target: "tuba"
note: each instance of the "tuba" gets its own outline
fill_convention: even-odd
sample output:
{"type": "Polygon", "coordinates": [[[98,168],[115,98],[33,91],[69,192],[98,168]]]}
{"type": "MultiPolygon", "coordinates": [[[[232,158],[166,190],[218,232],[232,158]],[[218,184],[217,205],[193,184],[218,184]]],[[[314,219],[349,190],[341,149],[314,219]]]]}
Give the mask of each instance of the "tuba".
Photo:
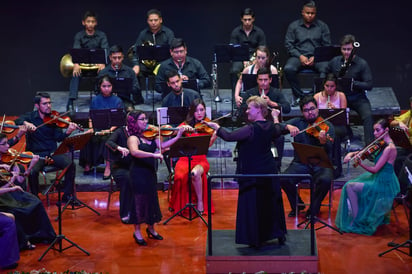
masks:
{"type": "MultiPolygon", "coordinates": [[[[74,65],[72,61],[72,56],[68,53],[61,58],[60,63],[60,71],[62,75],[62,76],[67,78],[72,76],[73,72],[73,69],[74,65]]],[[[99,67],[95,64],[87,64],[81,63],[80,65],[79,63],[82,72],[84,72],[88,74],[97,74],[98,68],[99,67]]]]}

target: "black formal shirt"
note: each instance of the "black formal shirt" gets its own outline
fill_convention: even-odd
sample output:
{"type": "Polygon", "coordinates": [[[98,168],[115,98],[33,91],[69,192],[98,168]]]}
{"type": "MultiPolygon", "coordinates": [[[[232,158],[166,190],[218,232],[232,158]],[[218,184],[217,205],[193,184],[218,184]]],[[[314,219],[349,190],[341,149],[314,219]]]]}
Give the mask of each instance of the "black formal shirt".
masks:
{"type": "MultiPolygon", "coordinates": [[[[132,68],[124,64],[122,64],[120,68],[116,71],[109,63],[109,65],[99,72],[98,77],[103,77],[101,76],[107,75],[112,78],[128,78],[132,79],[132,88],[129,92],[125,91],[120,91],[116,90],[116,87],[113,87],[113,92],[118,94],[119,97],[124,98],[131,100],[130,95],[130,94],[133,95],[134,100],[135,99],[140,98],[140,86],[136,77],[136,75],[132,68]]],[[[98,87],[96,87],[97,89],[98,91],[98,87]]]]}
{"type": "Polygon", "coordinates": [[[245,44],[249,46],[249,52],[251,56],[259,45],[266,45],[266,38],[265,34],[262,29],[254,25],[248,36],[244,30],[242,25],[241,25],[239,26],[238,26],[231,32],[230,41],[231,44],[245,44]]]}
{"type": "MultiPolygon", "coordinates": [[[[163,25],[162,25],[160,30],[155,34],[153,34],[149,27],[147,27],[139,33],[135,45],[136,50],[138,46],[142,46],[144,44],[148,42],[154,45],[170,46],[170,44],[174,37],[174,32],[170,29],[163,25]]],[[[139,65],[139,58],[137,55],[137,51],[135,51],[135,53],[134,57],[132,61],[133,65],[139,65]]]]}
{"type": "MultiPolygon", "coordinates": [[[[362,93],[367,90],[371,90],[373,86],[372,72],[367,62],[359,56],[355,55],[344,76],[344,78],[353,78],[354,82],[353,83],[353,93],[361,92],[362,93]]],[[[341,56],[337,56],[329,61],[327,71],[338,76],[344,62],[344,58],[341,56]]],[[[343,90],[347,96],[353,95],[351,91],[343,90]]]]}
{"type": "Polygon", "coordinates": [[[112,167],[116,168],[120,168],[120,167],[128,169],[131,163],[131,154],[127,154],[129,155],[123,158],[122,153],[117,150],[118,145],[119,146],[127,148],[127,140],[129,136],[125,126],[116,129],[110,136],[105,145],[108,149],[109,153],[109,158],[108,160],[112,163],[112,167]]]}
{"type": "Polygon", "coordinates": [[[331,45],[331,41],[330,32],[329,28],[327,24],[320,20],[315,20],[308,28],[304,23],[303,18],[296,20],[289,24],[285,38],[285,46],[288,52],[289,56],[299,58],[300,55],[305,55],[303,56],[309,57],[313,56],[316,47],[325,46],[331,45]]]}
{"type": "Polygon", "coordinates": [[[105,33],[97,29],[93,35],[88,35],[85,30],[83,30],[75,34],[74,39],[73,48],[79,49],[77,48],[98,49],[105,49],[106,51],[109,49],[109,45],[107,37],[105,33]]]}
{"type": "MultiPolygon", "coordinates": [[[[294,142],[310,145],[322,147],[324,148],[329,158],[332,159],[333,141],[329,140],[324,144],[320,143],[319,139],[305,132],[302,132],[294,137],[294,142]]],[[[302,117],[295,117],[285,122],[288,124],[296,126],[299,130],[303,130],[308,128],[310,124],[302,117]]],[[[323,122],[329,127],[327,133],[333,140],[335,137],[334,126],[328,121],[323,122]]],[[[294,157],[293,161],[302,163],[295,149],[294,153],[294,157]]]]}
{"type": "MultiPolygon", "coordinates": [[[[57,142],[63,141],[68,135],[60,128],[55,125],[48,124],[38,128],[33,132],[27,131],[26,136],[26,150],[38,155],[42,157],[51,155],[55,151],[57,147],[57,142]]],[[[39,115],[38,110],[29,112],[22,115],[14,121],[18,125],[22,125],[24,121],[29,122],[36,126],[43,124],[43,119],[39,115]]]]}
{"type": "MultiPolygon", "coordinates": [[[[270,87],[268,93],[265,95],[269,97],[271,101],[275,102],[279,105],[281,106],[282,113],[288,113],[291,111],[291,107],[289,102],[286,99],[283,93],[279,91],[279,90],[272,87],[270,87]]],[[[245,92],[247,93],[246,97],[244,101],[245,103],[247,99],[248,98],[252,96],[261,96],[261,92],[258,87],[255,87],[245,92]]]]}
{"type": "Polygon", "coordinates": [[[183,89],[182,93],[178,94],[174,92],[170,92],[163,98],[162,103],[162,107],[179,107],[183,106],[186,107],[190,107],[190,106],[194,99],[199,98],[200,98],[200,94],[196,91],[189,89],[183,88],[183,89]],[[183,99],[182,101],[182,97],[183,95],[183,99]]]}
{"type": "MultiPolygon", "coordinates": [[[[211,86],[211,80],[209,76],[204,67],[199,60],[188,56],[186,56],[186,60],[181,69],[181,73],[186,76],[191,80],[197,80],[198,88],[201,89],[206,88],[211,86]]],[[[156,91],[166,94],[170,91],[167,88],[165,91],[165,83],[167,82],[166,75],[168,71],[173,70],[178,70],[177,66],[174,62],[172,58],[169,58],[161,63],[158,72],[156,76],[156,91]]]]}

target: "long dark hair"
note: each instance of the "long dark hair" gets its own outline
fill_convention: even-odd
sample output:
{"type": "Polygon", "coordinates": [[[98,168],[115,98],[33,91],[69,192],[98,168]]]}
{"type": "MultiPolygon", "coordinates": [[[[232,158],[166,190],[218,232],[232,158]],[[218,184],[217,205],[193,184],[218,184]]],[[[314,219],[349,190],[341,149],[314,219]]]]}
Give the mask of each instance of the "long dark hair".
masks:
{"type": "Polygon", "coordinates": [[[128,113],[126,118],[127,128],[130,135],[135,135],[135,136],[139,135],[142,131],[142,130],[138,128],[137,124],[137,120],[142,114],[146,114],[143,111],[139,110],[132,110],[132,111],[128,113]]]}
{"type": "Polygon", "coordinates": [[[193,100],[189,108],[189,111],[186,118],[186,124],[191,125],[189,126],[194,126],[196,123],[194,116],[194,114],[198,106],[199,105],[203,105],[206,111],[206,106],[204,101],[202,99],[198,98],[197,98],[193,100]]]}

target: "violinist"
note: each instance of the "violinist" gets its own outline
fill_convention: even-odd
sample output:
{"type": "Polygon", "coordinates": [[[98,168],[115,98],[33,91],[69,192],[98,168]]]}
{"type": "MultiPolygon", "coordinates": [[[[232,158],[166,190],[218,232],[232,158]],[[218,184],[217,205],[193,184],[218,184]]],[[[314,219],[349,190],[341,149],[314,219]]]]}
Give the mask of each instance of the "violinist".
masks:
{"type": "Polygon", "coordinates": [[[146,232],[148,237],[155,240],[163,240],[163,237],[154,229],[154,224],[161,221],[162,216],[159,204],[156,186],[157,181],[156,168],[156,159],[162,160],[163,158],[161,151],[175,143],[182,135],[185,128],[181,127],[176,136],[164,142],[159,138],[155,138],[150,140],[144,137],[143,133],[147,126],[148,119],[143,111],[135,110],[128,114],[127,119],[127,123],[128,131],[130,135],[127,140],[127,147],[132,157],[130,168],[130,182],[135,204],[130,216],[129,223],[135,224],[135,229],[133,237],[137,244],[145,247],[147,243],[143,238],[140,228],[143,223],[147,224],[146,232]]]}
{"type": "Polygon", "coordinates": [[[0,195],[0,211],[10,213],[14,215],[17,229],[18,240],[20,249],[35,249],[33,243],[42,242],[50,242],[54,239],[56,235],[41,201],[37,197],[30,193],[24,191],[17,183],[22,181],[40,158],[35,154],[26,171],[21,166],[6,164],[2,162],[8,152],[9,148],[6,135],[0,132],[0,195]]]}
{"type": "MultiPolygon", "coordinates": [[[[67,127],[65,131],[54,123],[50,123],[45,124],[44,120],[51,117],[50,116],[52,112],[52,104],[50,96],[48,93],[38,92],[34,98],[34,104],[35,110],[24,114],[15,120],[17,125],[25,125],[28,131],[26,134],[26,150],[42,157],[51,156],[54,162],[54,166],[63,169],[69,166],[64,178],[64,194],[62,198],[64,202],[69,200],[73,193],[73,187],[75,176],[75,166],[73,163],[69,154],[51,155],[57,149],[57,143],[62,141],[78,128],[80,127],[72,122],[67,122],[67,127]]],[[[34,166],[30,173],[28,180],[31,193],[38,196],[39,190],[39,172],[43,169],[46,164],[45,160],[40,159],[34,166]]]]}
{"type": "Polygon", "coordinates": [[[192,101],[197,98],[200,98],[200,94],[196,91],[191,89],[183,88],[182,83],[182,78],[180,74],[175,70],[171,70],[166,72],[167,84],[172,91],[165,96],[162,101],[162,107],[189,107],[192,101]]]}
{"type": "Polygon", "coordinates": [[[375,141],[371,143],[368,147],[375,147],[375,149],[364,149],[360,152],[349,152],[344,159],[345,163],[355,158],[366,172],[355,178],[347,182],[342,189],[340,200],[335,222],[337,226],[341,231],[368,235],[373,235],[379,225],[389,223],[390,212],[392,207],[394,198],[400,192],[399,182],[394,170],[394,164],[397,154],[396,148],[388,133],[389,129],[389,125],[388,121],[384,119],[380,119],[373,125],[375,141]],[[368,156],[374,157],[374,165],[368,165],[359,160],[368,156]]]}
{"type": "MultiPolygon", "coordinates": [[[[347,109],[347,102],[346,97],[344,93],[336,90],[337,86],[337,78],[330,72],[323,81],[323,89],[319,92],[314,95],[314,97],[317,102],[319,109],[347,109]]],[[[331,158],[333,165],[337,167],[334,172],[334,177],[337,178],[342,175],[341,146],[341,142],[347,134],[347,126],[343,125],[335,126],[335,136],[332,159],[331,158]]]]}
{"type": "MultiPolygon", "coordinates": [[[[79,165],[84,168],[84,175],[89,175],[92,169],[100,164],[105,163],[105,167],[103,175],[103,180],[110,179],[110,165],[106,158],[108,157],[105,148],[105,143],[112,131],[113,131],[117,128],[113,126],[109,128],[102,129],[98,129],[94,127],[91,119],[89,119],[89,131],[92,132],[98,133],[91,137],[88,143],[80,150],[79,161],[79,165]]],[[[90,108],[91,110],[102,109],[114,109],[125,108],[122,99],[112,93],[113,87],[113,79],[107,75],[104,75],[98,82],[100,93],[94,97],[93,97],[90,108]]]]}
{"type": "MultiPolygon", "coordinates": [[[[211,209],[207,209],[207,174],[210,167],[206,155],[193,155],[191,162],[192,170],[190,171],[192,174],[192,184],[195,194],[192,202],[196,203],[197,210],[201,213],[213,213],[214,211],[213,204],[211,209]]],[[[203,100],[199,99],[195,99],[191,104],[185,121],[179,126],[189,130],[185,132],[185,136],[194,136],[207,134],[211,134],[211,137],[209,146],[213,145],[213,144],[216,139],[216,133],[200,122],[206,119],[206,106],[203,100]]],[[[176,212],[180,210],[189,202],[188,197],[188,157],[181,157],[177,162],[175,168],[174,183],[172,196],[169,202],[169,207],[171,210],[176,212]]]]}
{"type": "MultiPolygon", "coordinates": [[[[334,127],[329,121],[325,121],[319,116],[319,112],[316,100],[311,96],[306,96],[301,99],[299,103],[301,112],[303,116],[290,119],[286,123],[294,126],[300,130],[295,129],[290,132],[292,137],[294,137],[294,142],[323,147],[330,159],[332,155],[333,139],[335,138],[334,127]]],[[[313,196],[313,212],[307,211],[305,215],[309,218],[310,214],[318,215],[322,201],[328,192],[330,188],[333,177],[333,170],[330,168],[325,168],[317,166],[312,166],[304,164],[300,159],[295,150],[293,160],[284,172],[286,174],[312,174],[315,188],[313,196]]],[[[298,212],[296,212],[296,195],[297,197],[296,184],[299,179],[281,179],[281,186],[287,195],[291,208],[288,217],[295,217],[298,212]]],[[[303,210],[305,206],[299,206],[298,211],[303,210]]],[[[299,203],[303,203],[301,197],[298,197],[299,203]]]]}

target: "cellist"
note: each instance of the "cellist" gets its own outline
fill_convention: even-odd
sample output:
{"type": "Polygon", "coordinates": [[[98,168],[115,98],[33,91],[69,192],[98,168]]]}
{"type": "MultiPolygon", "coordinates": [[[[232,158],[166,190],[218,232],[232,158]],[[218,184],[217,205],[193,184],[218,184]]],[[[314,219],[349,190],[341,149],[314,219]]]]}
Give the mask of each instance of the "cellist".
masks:
{"type": "MultiPolygon", "coordinates": [[[[295,128],[290,131],[292,137],[294,137],[294,142],[322,147],[324,148],[330,160],[332,155],[333,140],[335,136],[333,125],[328,121],[324,121],[319,115],[319,111],[316,100],[311,96],[306,96],[300,100],[299,106],[303,116],[290,119],[285,123],[297,127],[299,131],[295,128]]],[[[311,213],[315,216],[319,213],[321,202],[329,191],[333,177],[333,169],[304,164],[295,151],[294,158],[288,167],[283,173],[286,174],[311,174],[313,178],[314,187],[312,211],[314,212],[307,211],[305,216],[309,217],[311,213]]],[[[288,216],[292,217],[296,216],[296,194],[297,196],[296,184],[299,179],[281,179],[281,186],[287,195],[291,208],[291,210],[288,216]]],[[[305,206],[299,206],[298,211],[303,210],[305,206]]],[[[303,203],[301,197],[298,198],[299,203],[303,203]]]]}
{"type": "MultiPolygon", "coordinates": [[[[69,166],[69,167],[65,175],[62,201],[67,202],[73,194],[73,187],[75,176],[75,166],[72,161],[70,155],[66,154],[54,155],[51,154],[57,149],[57,143],[62,141],[78,128],[78,125],[72,122],[68,122],[65,130],[52,123],[45,124],[44,121],[47,117],[51,115],[52,109],[52,104],[50,96],[48,93],[38,92],[34,98],[34,104],[35,110],[24,114],[15,120],[16,125],[24,125],[27,127],[26,140],[26,149],[41,157],[51,156],[53,160],[56,167],[63,169],[69,166]]],[[[37,196],[39,192],[39,173],[44,167],[46,163],[41,159],[36,164],[31,171],[28,177],[30,192],[37,196]]]]}

